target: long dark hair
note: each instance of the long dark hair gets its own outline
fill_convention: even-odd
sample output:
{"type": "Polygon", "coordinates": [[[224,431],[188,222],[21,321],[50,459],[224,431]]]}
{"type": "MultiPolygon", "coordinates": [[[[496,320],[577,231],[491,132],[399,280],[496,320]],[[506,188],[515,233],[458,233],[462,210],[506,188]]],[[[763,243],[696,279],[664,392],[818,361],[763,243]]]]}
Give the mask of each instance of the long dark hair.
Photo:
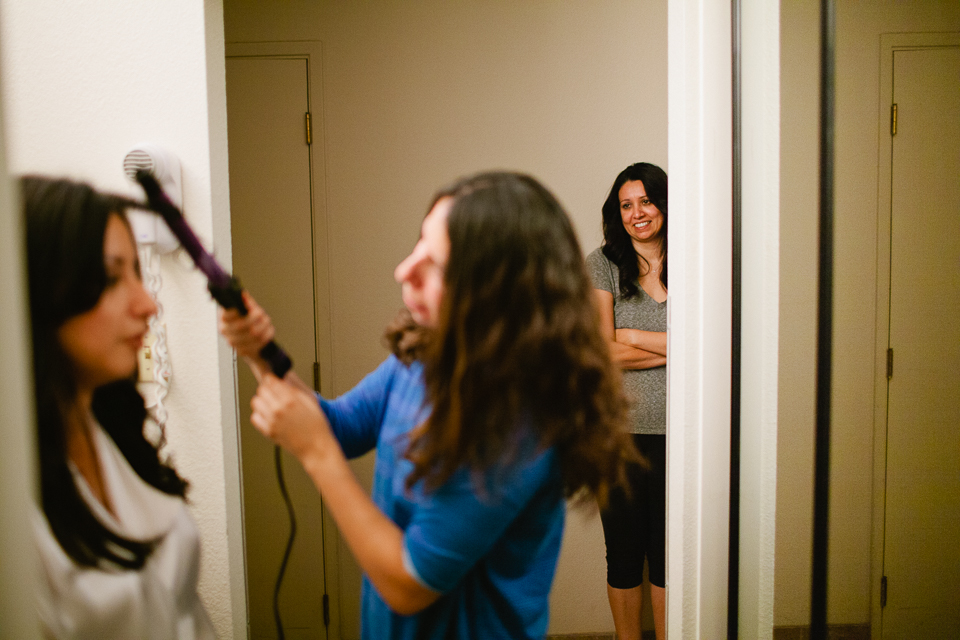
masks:
{"type": "MultiPolygon", "coordinates": [[[[99,193],[86,184],[31,176],[20,179],[26,226],[35,399],[42,508],[55,538],[64,550],[79,566],[111,565],[127,569],[141,568],[158,541],[131,541],[109,530],[94,516],[79,492],[68,464],[64,422],[76,399],[77,387],[73,366],[58,340],[58,329],[66,320],[95,307],[108,283],[104,260],[104,238],[109,217],[117,214],[127,225],[124,210],[137,204],[124,198],[99,193]]],[[[184,497],[187,485],[174,469],[160,460],[157,448],[144,437],[143,428],[147,412],[133,380],[120,380],[95,389],[92,404],[93,414],[141,478],[164,493],[184,497]]]]}
{"type": "Polygon", "coordinates": [[[437,195],[454,199],[448,220],[450,255],[444,275],[445,289],[437,325],[423,351],[424,374],[431,415],[413,434],[407,456],[415,463],[407,486],[423,479],[428,489],[438,487],[464,466],[479,474],[520,455],[518,432],[528,424],[539,448],[556,448],[566,496],[593,497],[604,503],[611,484],[621,482],[624,461],[636,455],[624,428],[627,406],[619,376],[603,340],[581,251],[567,215],[551,193],[530,176],[508,173],[487,173],[463,179],[437,195]]]}
{"type": "Polygon", "coordinates": [[[643,261],[648,270],[650,266],[643,257],[638,255],[625,228],[621,217],[619,191],[624,184],[631,181],[639,181],[643,183],[648,198],[662,214],[663,221],[660,232],[662,263],[659,279],[664,288],[667,289],[667,233],[668,223],[667,200],[667,174],[659,167],[649,163],[636,163],[628,167],[618,174],[602,207],[602,218],[604,242],[602,249],[604,255],[618,266],[619,274],[619,286],[621,297],[628,298],[639,294],[638,282],[640,275],[640,265],[638,259],[643,261]]]}

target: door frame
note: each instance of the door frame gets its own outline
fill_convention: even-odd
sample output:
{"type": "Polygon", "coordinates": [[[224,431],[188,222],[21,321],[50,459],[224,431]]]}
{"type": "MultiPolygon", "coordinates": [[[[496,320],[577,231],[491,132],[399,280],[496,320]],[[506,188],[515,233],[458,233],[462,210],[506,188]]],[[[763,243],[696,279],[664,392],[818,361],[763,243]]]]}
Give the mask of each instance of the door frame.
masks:
{"type": "MultiPolygon", "coordinates": [[[[320,366],[320,392],[329,398],[334,392],[332,384],[334,379],[333,368],[328,225],[326,211],[326,196],[325,143],[322,92],[322,43],[318,41],[264,41],[260,42],[229,42],[225,44],[225,58],[266,58],[306,60],[307,67],[308,108],[311,115],[311,143],[308,147],[310,176],[311,219],[313,238],[315,360],[320,366]]],[[[335,585],[339,584],[339,562],[337,528],[329,513],[323,508],[323,563],[329,601],[330,623],[327,629],[327,638],[340,638],[340,591],[335,585]]],[[[247,598],[246,548],[244,543],[243,599],[247,598]]],[[[239,451],[239,421],[237,427],[237,446],[239,451]]],[[[248,605],[247,635],[249,636],[249,603],[248,605]]],[[[242,513],[240,537],[243,536],[242,513]]],[[[239,474],[242,487],[242,467],[239,474]]]]}
{"type": "Polygon", "coordinates": [[[893,101],[893,54],[898,51],[960,46],[960,32],[929,32],[925,33],[884,33],[880,40],[879,81],[878,182],[877,236],[876,340],[875,357],[873,510],[871,568],[871,610],[870,615],[871,637],[876,640],[881,637],[882,611],[880,603],[885,531],[886,446],[887,428],[887,350],[889,346],[890,270],[892,199],[892,139],[888,114],[893,101]]]}
{"type": "Polygon", "coordinates": [[[721,638],[727,635],[731,380],[732,196],[732,104],[731,3],[712,0],[668,0],[668,149],[672,219],[668,232],[671,264],[668,314],[667,485],[667,630],[670,638],[721,638]]]}

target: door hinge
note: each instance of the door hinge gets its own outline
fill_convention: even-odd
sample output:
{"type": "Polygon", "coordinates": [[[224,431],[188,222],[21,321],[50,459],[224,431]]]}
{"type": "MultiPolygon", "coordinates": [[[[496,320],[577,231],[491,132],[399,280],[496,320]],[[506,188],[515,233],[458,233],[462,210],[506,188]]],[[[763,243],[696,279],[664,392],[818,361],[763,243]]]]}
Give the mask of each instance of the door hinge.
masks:
{"type": "Polygon", "coordinates": [[[893,103],[891,110],[891,136],[895,136],[897,132],[897,103],[893,103]]]}
{"type": "Polygon", "coordinates": [[[312,133],[311,116],[310,112],[305,112],[305,121],[306,145],[312,145],[312,133]]]}
{"type": "Polygon", "coordinates": [[[881,579],[880,598],[880,604],[881,608],[885,607],[887,602],[887,577],[883,576],[881,579]]]}
{"type": "Polygon", "coordinates": [[[893,373],[893,349],[888,347],[887,354],[887,363],[886,367],[887,375],[887,380],[892,379],[893,373]]]}
{"type": "Polygon", "coordinates": [[[320,391],[320,367],[318,362],[313,362],[313,385],[314,389],[318,394],[320,391]]]}
{"type": "Polygon", "coordinates": [[[322,599],[323,617],[324,625],[329,627],[330,622],[329,599],[328,594],[324,594],[322,599]]]}

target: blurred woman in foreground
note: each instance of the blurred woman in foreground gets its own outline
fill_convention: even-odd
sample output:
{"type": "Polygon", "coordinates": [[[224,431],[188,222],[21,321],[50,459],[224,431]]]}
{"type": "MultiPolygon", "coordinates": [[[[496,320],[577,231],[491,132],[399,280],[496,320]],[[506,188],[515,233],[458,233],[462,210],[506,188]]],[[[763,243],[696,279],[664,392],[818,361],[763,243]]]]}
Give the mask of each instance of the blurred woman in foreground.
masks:
{"type": "Polygon", "coordinates": [[[142,286],[136,249],[125,210],[137,203],[97,192],[85,184],[27,176],[21,182],[26,227],[41,506],[34,519],[34,534],[43,570],[39,583],[38,610],[46,636],[56,638],[99,638],[212,639],[215,633],[196,592],[199,564],[199,533],[183,501],[188,484],[160,457],[156,446],[144,436],[145,406],[135,386],[137,354],[156,304],[142,286]]]}

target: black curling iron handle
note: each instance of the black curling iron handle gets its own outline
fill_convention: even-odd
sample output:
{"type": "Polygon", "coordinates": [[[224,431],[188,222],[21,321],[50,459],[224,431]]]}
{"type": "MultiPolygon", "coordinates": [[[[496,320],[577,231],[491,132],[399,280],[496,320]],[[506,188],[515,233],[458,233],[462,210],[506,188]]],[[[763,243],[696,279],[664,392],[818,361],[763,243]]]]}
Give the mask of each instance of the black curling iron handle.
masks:
{"type": "Polygon", "coordinates": [[[292,365],[291,359],[275,341],[271,340],[259,352],[260,357],[270,364],[272,372],[279,378],[283,378],[290,369],[292,365]]]}
{"type": "MultiPolygon", "coordinates": [[[[236,277],[230,276],[227,286],[221,287],[208,283],[208,288],[213,298],[225,309],[236,309],[242,316],[246,316],[248,312],[242,298],[243,289],[236,277]]],[[[269,364],[273,374],[282,379],[292,367],[292,362],[290,358],[285,352],[275,341],[271,340],[259,352],[260,357],[269,364]]]]}
{"type": "MultiPolygon", "coordinates": [[[[247,310],[242,298],[243,289],[238,280],[223,269],[212,254],[204,249],[199,239],[187,223],[178,207],[167,197],[153,173],[140,169],[135,175],[137,181],[141,184],[148,199],[148,208],[161,215],[170,230],[183,246],[197,267],[207,278],[209,291],[214,299],[225,309],[237,309],[243,316],[247,315],[247,310]]],[[[272,341],[262,348],[259,355],[270,364],[272,372],[282,379],[292,366],[290,358],[275,342],[272,341]]]]}

